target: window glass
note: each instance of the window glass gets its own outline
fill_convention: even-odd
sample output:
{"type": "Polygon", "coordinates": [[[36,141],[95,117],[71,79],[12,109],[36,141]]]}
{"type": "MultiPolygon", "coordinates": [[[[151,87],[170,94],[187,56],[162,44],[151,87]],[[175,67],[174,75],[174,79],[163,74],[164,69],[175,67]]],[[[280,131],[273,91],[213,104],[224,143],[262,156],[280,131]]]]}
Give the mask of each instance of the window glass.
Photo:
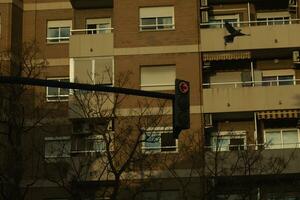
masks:
{"type": "Polygon", "coordinates": [[[45,138],[45,158],[54,158],[65,157],[69,157],[70,155],[71,146],[70,139],[69,137],[53,137],[55,138],[48,137],[50,138],[45,138]]]}
{"type": "Polygon", "coordinates": [[[156,18],[143,18],[142,20],[141,18],[142,30],[152,30],[154,29],[155,31],[156,27],[156,18]]]}
{"type": "MultiPolygon", "coordinates": [[[[69,93],[69,89],[65,89],[53,87],[47,87],[46,90],[47,94],[46,95],[47,101],[59,101],[64,100],[62,101],[68,100],[69,93]]],[[[69,78],[50,78],[47,80],[52,80],[65,82],[69,82],[69,78]]]]}
{"type": "Polygon", "coordinates": [[[95,34],[110,33],[111,31],[111,18],[98,18],[94,19],[87,19],[86,24],[86,28],[92,30],[87,30],[87,33],[90,34],[95,34]]]}
{"type": "Polygon", "coordinates": [[[288,76],[278,76],[279,84],[280,85],[293,85],[294,84],[293,77],[292,75],[288,76]]]}
{"type": "Polygon", "coordinates": [[[244,131],[222,131],[218,133],[212,133],[211,140],[211,149],[214,151],[227,151],[242,150],[246,149],[246,132],[244,131]]]}
{"type": "Polygon", "coordinates": [[[140,8],[140,30],[146,31],[147,30],[168,30],[173,29],[175,28],[174,23],[174,7],[170,6],[171,7],[152,7],[140,8]]]}
{"type": "Polygon", "coordinates": [[[272,149],[273,148],[281,148],[282,146],[281,138],[281,134],[280,131],[266,131],[266,134],[265,132],[267,147],[272,149]]]}
{"type": "Polygon", "coordinates": [[[48,28],[48,39],[49,37],[48,41],[51,42],[59,42],[59,28],[48,28]]]}
{"type": "Polygon", "coordinates": [[[298,140],[298,131],[296,130],[284,130],[282,131],[283,143],[283,147],[286,148],[294,148],[298,146],[297,142],[298,140]]]}
{"type": "Polygon", "coordinates": [[[47,26],[47,42],[50,43],[54,43],[65,42],[69,41],[70,34],[70,30],[72,26],[72,21],[70,20],[59,20],[57,21],[48,21],[47,26]]]}
{"type": "Polygon", "coordinates": [[[172,27],[172,17],[159,17],[158,19],[157,17],[158,25],[158,29],[171,29],[172,27]],[[161,25],[163,26],[160,26],[161,25]]]}
{"type": "Polygon", "coordinates": [[[174,140],[172,129],[167,127],[168,128],[156,128],[150,129],[146,131],[145,132],[143,136],[143,150],[146,152],[165,152],[176,151],[177,149],[177,142],[175,138],[174,140]]]}

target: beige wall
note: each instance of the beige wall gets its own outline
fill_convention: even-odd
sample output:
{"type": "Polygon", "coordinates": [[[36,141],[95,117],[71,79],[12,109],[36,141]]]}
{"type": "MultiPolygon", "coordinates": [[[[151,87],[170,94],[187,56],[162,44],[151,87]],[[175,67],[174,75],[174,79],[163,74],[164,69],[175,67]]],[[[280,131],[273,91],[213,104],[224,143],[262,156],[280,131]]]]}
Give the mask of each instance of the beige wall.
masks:
{"type": "Polygon", "coordinates": [[[274,110],[275,109],[298,109],[300,105],[299,99],[300,95],[299,91],[300,87],[299,85],[289,85],[285,86],[276,86],[262,87],[258,86],[256,87],[226,88],[222,88],[204,89],[203,94],[204,103],[203,107],[204,109],[204,113],[227,112],[244,111],[274,110]]]}
{"type": "Polygon", "coordinates": [[[300,38],[298,37],[298,33],[300,30],[300,24],[288,24],[290,25],[266,26],[262,26],[242,27],[242,33],[249,34],[251,36],[244,36],[236,37],[233,43],[229,43],[225,46],[224,40],[224,36],[229,34],[228,33],[225,28],[213,28],[201,29],[201,49],[203,52],[218,51],[241,50],[263,49],[278,48],[285,48],[300,47],[300,38]]]}

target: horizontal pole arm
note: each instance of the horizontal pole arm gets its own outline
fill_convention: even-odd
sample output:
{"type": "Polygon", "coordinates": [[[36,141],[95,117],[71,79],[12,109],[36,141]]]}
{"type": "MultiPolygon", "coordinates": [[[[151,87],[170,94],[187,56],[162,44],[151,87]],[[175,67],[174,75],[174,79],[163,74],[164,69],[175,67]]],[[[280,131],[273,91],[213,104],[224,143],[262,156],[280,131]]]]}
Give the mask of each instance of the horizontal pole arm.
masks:
{"type": "Polygon", "coordinates": [[[37,79],[31,78],[20,77],[6,76],[0,76],[0,83],[7,84],[15,84],[26,85],[39,86],[52,87],[70,89],[76,89],[90,91],[98,91],[103,92],[118,93],[137,96],[151,97],[153,98],[166,99],[173,100],[174,98],[174,94],[156,92],[139,90],[135,89],[126,88],[118,87],[112,87],[101,84],[94,84],[96,85],[79,83],[66,82],[62,82],[54,80],[37,79]]]}

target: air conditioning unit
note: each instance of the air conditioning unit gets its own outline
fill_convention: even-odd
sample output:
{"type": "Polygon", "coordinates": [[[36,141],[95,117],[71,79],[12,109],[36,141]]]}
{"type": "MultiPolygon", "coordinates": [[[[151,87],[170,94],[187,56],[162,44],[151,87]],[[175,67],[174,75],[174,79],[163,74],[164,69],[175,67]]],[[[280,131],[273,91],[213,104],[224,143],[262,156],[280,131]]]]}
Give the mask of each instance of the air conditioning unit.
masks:
{"type": "Polygon", "coordinates": [[[299,51],[293,51],[293,62],[297,64],[300,64],[300,56],[299,51]]]}
{"type": "Polygon", "coordinates": [[[204,114],[204,124],[205,128],[211,128],[213,126],[212,119],[212,114],[204,114]]]}

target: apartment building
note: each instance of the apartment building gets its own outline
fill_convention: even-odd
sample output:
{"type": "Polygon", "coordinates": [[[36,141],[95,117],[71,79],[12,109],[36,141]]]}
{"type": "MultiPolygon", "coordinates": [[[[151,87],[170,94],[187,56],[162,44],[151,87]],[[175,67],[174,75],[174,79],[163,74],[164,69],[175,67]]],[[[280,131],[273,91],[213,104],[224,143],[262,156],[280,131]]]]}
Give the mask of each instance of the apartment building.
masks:
{"type": "MultiPolygon", "coordinates": [[[[40,49],[48,64],[39,75],[40,78],[53,80],[95,84],[100,83],[109,86],[120,86],[120,78],[130,75],[122,86],[141,90],[174,93],[174,78],[190,81],[190,107],[191,129],[181,133],[178,139],[170,137],[172,124],[170,120],[163,126],[152,127],[156,135],[142,141],[138,149],[146,155],[152,154],[156,156],[155,162],[172,163],[180,159],[173,170],[166,170],[154,165],[156,174],[147,179],[135,178],[130,186],[146,185],[134,191],[124,187],[118,199],[299,199],[299,177],[300,167],[298,163],[300,138],[298,117],[300,110],[298,85],[300,40],[298,34],[300,30],[298,0],[282,0],[278,1],[264,0],[190,0],[186,1],[176,0],[100,0],[0,0],[0,50],[9,49],[18,53],[23,42],[34,42],[40,49]],[[230,34],[225,22],[245,35],[233,37],[232,41],[225,41],[224,37],[230,34]],[[185,146],[197,146],[198,152],[184,151],[185,146]],[[191,162],[190,157],[194,161],[199,159],[200,164],[191,162]]],[[[68,174],[69,166],[86,158],[94,158],[94,154],[107,151],[103,136],[93,133],[103,129],[112,134],[118,129],[117,122],[112,119],[99,124],[95,115],[84,115],[76,106],[76,94],[65,89],[36,87],[34,91],[35,97],[42,100],[34,101],[34,106],[42,105],[56,112],[54,124],[46,127],[47,131],[42,136],[42,156],[45,162],[38,178],[29,188],[26,199],[69,199],[70,195],[62,183],[45,177],[46,171],[50,171],[56,176],[68,174]]],[[[81,198],[90,199],[110,199],[97,190],[109,189],[115,183],[109,174],[103,181],[98,174],[103,169],[98,157],[92,161],[87,170],[88,175],[80,180],[80,184],[71,189],[86,192],[81,198]]],[[[122,112],[137,108],[138,102],[145,99],[129,96],[122,105],[122,112]]],[[[111,102],[106,102],[101,106],[111,109],[111,102]]],[[[173,116],[170,111],[163,114],[169,119],[173,116]]],[[[171,105],[169,101],[165,108],[171,110],[171,105]]],[[[27,173],[32,175],[34,170],[30,168],[27,173]]],[[[115,98],[110,93],[106,98],[115,98]]],[[[70,181],[69,177],[63,177],[64,180],[70,181]]]]}

